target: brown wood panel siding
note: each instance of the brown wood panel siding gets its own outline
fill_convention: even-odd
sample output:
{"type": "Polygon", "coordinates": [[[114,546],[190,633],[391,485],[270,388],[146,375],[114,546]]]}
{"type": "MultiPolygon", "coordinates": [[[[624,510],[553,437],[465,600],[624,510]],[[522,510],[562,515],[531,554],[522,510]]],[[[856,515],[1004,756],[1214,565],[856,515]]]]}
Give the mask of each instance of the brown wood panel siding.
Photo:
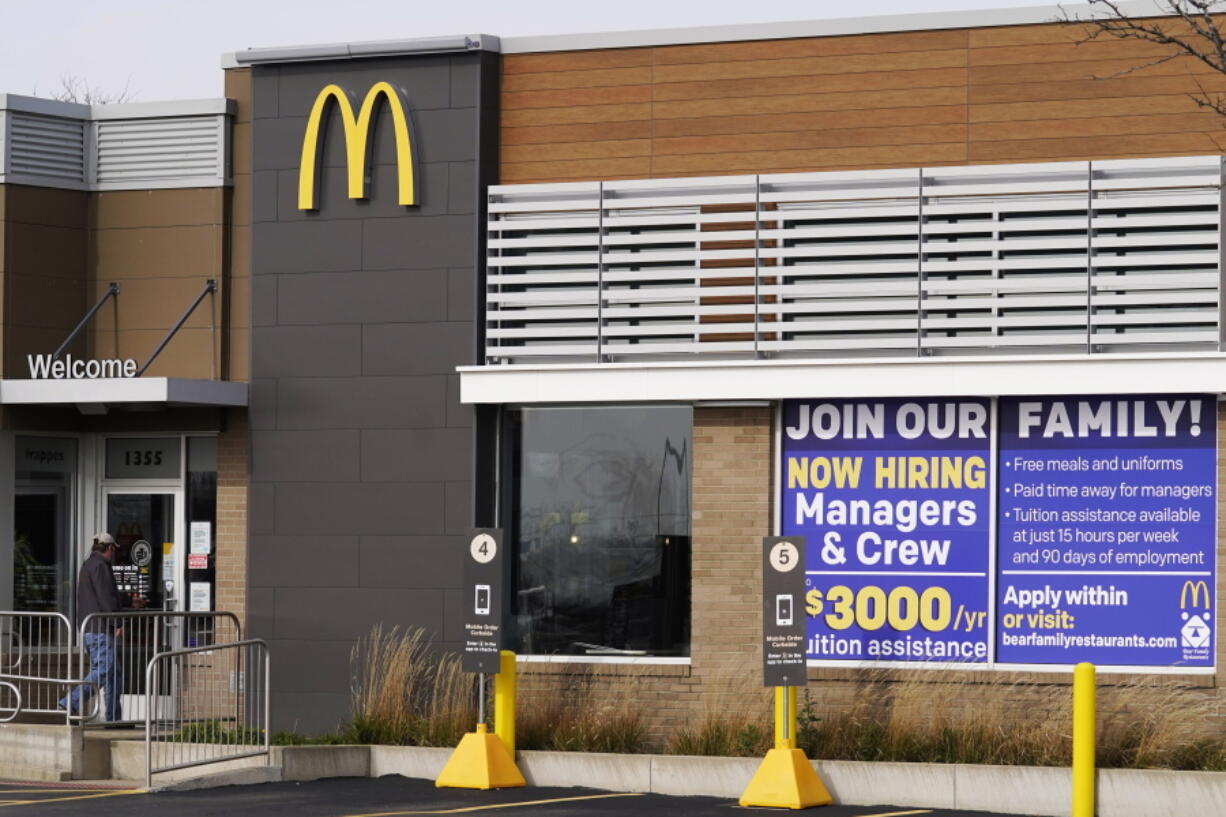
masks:
{"type": "Polygon", "coordinates": [[[659,83],[694,82],[779,77],[840,76],[861,73],[874,73],[964,67],[966,63],[966,53],[963,49],[942,51],[848,56],[752,60],[738,62],[661,65],[655,67],[653,81],[659,83]]]}
{"type": "Polygon", "coordinates": [[[958,30],[856,35],[850,36],[692,45],[663,46],[654,49],[656,65],[797,57],[866,54],[870,55],[965,48],[967,41],[967,32],[958,30]]]}
{"type": "Polygon", "coordinates": [[[1150,44],[1110,41],[1078,44],[1080,26],[1044,25],[505,56],[503,63],[502,180],[512,183],[849,169],[1214,153],[1226,150],[1226,130],[1221,119],[1198,108],[1190,94],[1226,91],[1226,79],[1186,59],[1140,68],[1165,51],[1150,44]]]}

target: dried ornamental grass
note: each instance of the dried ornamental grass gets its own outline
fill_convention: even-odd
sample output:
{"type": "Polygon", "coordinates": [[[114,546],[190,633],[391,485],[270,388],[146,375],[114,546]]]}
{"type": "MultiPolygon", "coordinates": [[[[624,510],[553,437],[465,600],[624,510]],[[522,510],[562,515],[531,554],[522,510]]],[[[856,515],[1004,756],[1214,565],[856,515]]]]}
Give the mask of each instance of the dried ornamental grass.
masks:
{"type": "Polygon", "coordinates": [[[358,742],[432,746],[454,746],[464,733],[472,729],[476,720],[476,677],[462,671],[459,658],[453,654],[438,655],[431,647],[422,628],[384,630],[377,624],[366,637],[358,641],[351,654],[352,679],[351,684],[352,723],[349,728],[350,736],[358,742]]]}
{"type": "MultiPolygon", "coordinates": [[[[981,672],[953,673],[938,680],[915,673],[865,672],[854,703],[846,710],[818,718],[813,690],[806,690],[798,730],[799,745],[814,759],[965,763],[1004,765],[1065,766],[1071,762],[1071,689],[1066,685],[1013,680],[1006,676],[981,672]]],[[[1226,765],[1223,740],[1189,738],[1213,712],[1213,700],[1201,691],[1155,676],[1100,680],[1097,752],[1099,766],[1114,768],[1177,768],[1220,769],[1226,765]]]]}
{"type": "Polygon", "coordinates": [[[639,753],[647,750],[647,730],[641,714],[641,686],[636,678],[629,676],[616,676],[606,679],[583,672],[564,674],[561,683],[561,690],[529,703],[521,698],[516,721],[516,747],[523,749],[625,753],[639,753]]]}
{"type": "Polygon", "coordinates": [[[716,681],[720,691],[707,699],[700,717],[678,729],[667,743],[666,751],[671,754],[707,756],[736,756],[747,757],[762,756],[773,744],[774,737],[773,714],[773,692],[741,676],[716,681]]]}

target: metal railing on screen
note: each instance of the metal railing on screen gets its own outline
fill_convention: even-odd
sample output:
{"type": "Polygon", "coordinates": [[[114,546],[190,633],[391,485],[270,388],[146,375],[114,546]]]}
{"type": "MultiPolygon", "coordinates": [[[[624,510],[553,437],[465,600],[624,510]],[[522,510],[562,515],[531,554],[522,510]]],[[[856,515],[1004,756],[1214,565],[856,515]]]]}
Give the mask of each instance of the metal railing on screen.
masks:
{"type": "Polygon", "coordinates": [[[74,677],[92,679],[101,689],[105,705],[104,723],[114,725],[143,725],[150,710],[166,704],[172,678],[162,677],[162,686],[148,687],[145,670],[155,656],[183,649],[200,649],[195,672],[200,673],[210,670],[210,665],[222,659],[214,657],[214,648],[242,640],[242,627],[236,615],[226,611],[195,612],[135,610],[87,615],[81,622],[77,638],[79,674],[74,677]]]}
{"type": "Polygon", "coordinates": [[[270,661],[266,642],[256,639],[169,651],[154,655],[145,670],[145,687],[162,693],[145,708],[146,752],[146,785],[151,787],[154,774],[241,758],[264,756],[271,763],[269,732],[270,661]]]}
{"type": "MultiPolygon", "coordinates": [[[[80,659],[72,624],[64,614],[54,612],[0,611],[0,715],[2,720],[12,720],[19,713],[37,715],[62,715],[67,724],[82,718],[59,703],[72,689],[68,682],[82,677],[80,659]]],[[[97,710],[90,706],[85,714],[92,715],[97,710]]]]}

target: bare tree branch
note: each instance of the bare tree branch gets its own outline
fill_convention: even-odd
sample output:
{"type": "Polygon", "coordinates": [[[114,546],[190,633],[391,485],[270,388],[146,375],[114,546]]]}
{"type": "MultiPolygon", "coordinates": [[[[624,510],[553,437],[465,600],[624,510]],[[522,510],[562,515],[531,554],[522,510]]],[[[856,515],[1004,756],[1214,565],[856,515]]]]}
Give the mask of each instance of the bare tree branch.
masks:
{"type": "MultiPolygon", "coordinates": [[[[1082,34],[1076,41],[1077,45],[1103,40],[1135,41],[1161,46],[1166,49],[1166,53],[1137,65],[1097,78],[1106,80],[1184,58],[1200,63],[1216,73],[1226,75],[1226,37],[1222,34],[1226,21],[1214,16],[1226,11],[1226,0],[1163,0],[1156,5],[1166,17],[1135,17],[1124,11],[1119,0],[1089,0],[1091,14],[1087,17],[1072,15],[1062,5],[1057,20],[1064,23],[1082,25],[1082,34]]],[[[1226,95],[1208,92],[1199,79],[1192,77],[1199,93],[1188,95],[1199,108],[1211,110],[1226,119],[1226,95]]]]}
{"type": "Polygon", "coordinates": [[[85,104],[112,104],[130,101],[133,95],[130,90],[130,76],[120,91],[114,92],[95,86],[90,86],[80,75],[70,74],[63,74],[60,78],[60,88],[50,94],[51,98],[61,101],[85,104]]]}

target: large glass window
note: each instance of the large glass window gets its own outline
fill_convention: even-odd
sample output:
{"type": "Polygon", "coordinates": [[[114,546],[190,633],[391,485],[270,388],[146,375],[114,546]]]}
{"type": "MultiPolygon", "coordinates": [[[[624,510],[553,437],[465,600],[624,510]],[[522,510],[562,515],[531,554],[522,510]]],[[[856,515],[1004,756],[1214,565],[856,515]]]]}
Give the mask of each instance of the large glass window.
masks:
{"type": "Polygon", "coordinates": [[[512,605],[520,652],[531,654],[686,656],[689,652],[690,518],[692,410],[688,407],[527,408],[509,413],[506,425],[509,528],[514,549],[512,605]]]}

